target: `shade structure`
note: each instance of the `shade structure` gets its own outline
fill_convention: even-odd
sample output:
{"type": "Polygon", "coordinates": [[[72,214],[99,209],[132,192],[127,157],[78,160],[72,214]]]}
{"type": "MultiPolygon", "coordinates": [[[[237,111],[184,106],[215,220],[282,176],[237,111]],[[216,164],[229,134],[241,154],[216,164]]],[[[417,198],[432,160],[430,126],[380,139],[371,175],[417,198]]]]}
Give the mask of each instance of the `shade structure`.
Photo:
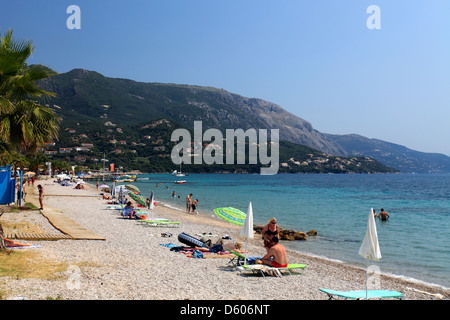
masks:
{"type": "Polygon", "coordinates": [[[124,192],[122,188],[120,188],[118,192],[118,200],[121,204],[124,199],[124,195],[123,197],[124,192]]]}
{"type": "Polygon", "coordinates": [[[127,192],[127,190],[125,186],[126,185],[118,185],[116,186],[115,187],[115,193],[117,194],[120,192],[118,191],[127,192]]]}
{"type": "Polygon", "coordinates": [[[359,250],[359,255],[365,258],[367,262],[366,277],[366,300],[368,297],[368,260],[378,260],[382,258],[378,240],[377,230],[374,216],[373,209],[371,209],[368,216],[367,228],[365,236],[359,250]]]}
{"type": "Polygon", "coordinates": [[[244,264],[247,264],[247,255],[248,239],[252,239],[254,238],[253,225],[253,213],[252,204],[250,201],[249,205],[244,223],[240,233],[240,235],[246,238],[245,253],[244,264]]]}
{"type": "Polygon", "coordinates": [[[150,196],[150,200],[149,209],[152,210],[153,210],[155,206],[154,205],[154,192],[152,191],[150,196]]]}
{"type": "Polygon", "coordinates": [[[222,219],[228,222],[241,226],[245,223],[246,214],[240,210],[232,207],[224,207],[222,208],[218,208],[214,209],[215,214],[222,219]]]}
{"type": "Polygon", "coordinates": [[[371,209],[368,216],[368,220],[366,233],[363,241],[361,246],[359,250],[359,254],[366,259],[373,260],[378,260],[382,258],[378,240],[377,230],[375,221],[373,213],[373,209],[371,209]]]}
{"type": "Polygon", "coordinates": [[[140,205],[145,207],[146,205],[146,203],[144,197],[135,192],[129,192],[129,196],[139,204],[140,204],[140,205]]]}
{"type": "Polygon", "coordinates": [[[139,188],[133,185],[126,185],[126,189],[131,190],[129,191],[133,191],[139,193],[140,193],[140,192],[139,188]]]}

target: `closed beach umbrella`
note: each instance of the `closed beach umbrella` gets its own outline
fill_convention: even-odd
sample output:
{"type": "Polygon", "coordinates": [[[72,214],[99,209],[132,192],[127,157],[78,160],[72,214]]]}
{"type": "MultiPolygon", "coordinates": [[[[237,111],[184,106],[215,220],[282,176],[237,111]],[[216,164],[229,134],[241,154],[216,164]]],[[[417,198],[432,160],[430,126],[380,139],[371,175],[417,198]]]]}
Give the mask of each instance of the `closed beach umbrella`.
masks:
{"type": "Polygon", "coordinates": [[[140,192],[139,188],[133,185],[126,185],[126,188],[131,191],[133,191],[139,193],[140,193],[140,192]]]}
{"type": "Polygon", "coordinates": [[[153,219],[153,210],[155,206],[154,205],[154,193],[152,190],[150,197],[150,203],[149,208],[151,211],[151,216],[153,219]]]}
{"type": "Polygon", "coordinates": [[[368,260],[378,260],[382,258],[378,240],[377,230],[375,220],[373,213],[373,209],[371,209],[369,213],[366,233],[361,246],[359,250],[359,255],[365,258],[367,262],[366,285],[366,300],[368,296],[368,260]]]}
{"type": "Polygon", "coordinates": [[[231,207],[225,207],[223,208],[218,208],[214,209],[215,214],[222,219],[228,222],[241,226],[243,225],[245,221],[246,215],[245,213],[235,208],[231,207]]]}
{"type": "Polygon", "coordinates": [[[150,198],[150,204],[149,209],[152,210],[154,209],[154,193],[152,190],[150,198]]]}
{"type": "Polygon", "coordinates": [[[240,235],[246,238],[245,255],[244,264],[246,264],[247,257],[247,253],[248,239],[252,239],[254,238],[253,225],[253,215],[252,204],[250,201],[244,224],[241,230],[240,235]]]}
{"type": "Polygon", "coordinates": [[[123,200],[123,189],[121,188],[117,189],[119,190],[118,195],[119,193],[118,200],[121,204],[123,200]]]}

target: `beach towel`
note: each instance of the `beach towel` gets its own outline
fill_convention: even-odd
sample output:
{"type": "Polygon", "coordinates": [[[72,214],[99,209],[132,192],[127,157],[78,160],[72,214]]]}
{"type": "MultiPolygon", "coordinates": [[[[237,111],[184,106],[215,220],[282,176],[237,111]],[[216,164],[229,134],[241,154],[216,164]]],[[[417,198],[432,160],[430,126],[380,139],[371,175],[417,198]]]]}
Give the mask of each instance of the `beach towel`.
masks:
{"type": "Polygon", "coordinates": [[[170,248],[179,247],[179,246],[172,243],[166,244],[162,244],[162,243],[159,245],[164,246],[170,248]]]}
{"type": "MultiPolygon", "coordinates": [[[[250,265],[249,264],[248,269],[260,271],[263,276],[264,274],[264,273],[270,276],[278,277],[282,277],[281,272],[276,268],[271,267],[264,265],[258,264],[256,265],[250,265]]],[[[238,268],[240,268],[239,266],[238,268]]]]}

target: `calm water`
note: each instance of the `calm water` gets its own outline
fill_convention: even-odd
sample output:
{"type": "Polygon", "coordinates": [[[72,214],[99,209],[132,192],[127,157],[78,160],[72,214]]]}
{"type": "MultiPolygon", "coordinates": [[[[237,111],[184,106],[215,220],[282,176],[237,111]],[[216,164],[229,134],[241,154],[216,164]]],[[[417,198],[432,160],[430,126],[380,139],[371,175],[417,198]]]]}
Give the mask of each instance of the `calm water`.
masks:
{"type": "Polygon", "coordinates": [[[255,224],[265,224],[271,216],[276,217],[281,227],[304,231],[314,229],[318,231],[318,237],[311,237],[306,241],[283,242],[289,248],[365,267],[366,261],[357,253],[366,231],[368,211],[373,207],[378,214],[382,207],[392,216],[388,222],[377,221],[378,237],[383,258],[374,264],[378,265],[383,272],[450,287],[450,174],[407,174],[385,175],[277,175],[273,176],[226,174],[193,174],[184,178],[188,183],[181,185],[174,184],[175,178],[168,174],[144,175],[149,179],[133,183],[139,187],[144,195],[149,196],[151,191],[155,192],[156,200],[172,206],[184,209],[186,194],[193,193],[193,199],[199,199],[199,211],[204,214],[213,215],[213,208],[231,206],[246,212],[250,201],[253,207],[255,224]],[[180,199],[171,199],[172,191],[176,192],[180,199]]]}

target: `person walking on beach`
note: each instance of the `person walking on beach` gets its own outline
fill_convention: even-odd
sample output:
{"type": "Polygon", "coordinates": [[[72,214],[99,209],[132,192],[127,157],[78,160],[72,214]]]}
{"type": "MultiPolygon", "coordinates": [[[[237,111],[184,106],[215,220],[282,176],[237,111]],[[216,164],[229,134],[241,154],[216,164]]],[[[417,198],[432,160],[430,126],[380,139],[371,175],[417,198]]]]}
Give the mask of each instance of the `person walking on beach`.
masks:
{"type": "Polygon", "coordinates": [[[39,184],[38,186],[39,198],[40,206],[39,210],[43,210],[43,205],[44,191],[43,187],[39,184]]]}
{"type": "Polygon", "coordinates": [[[33,188],[34,186],[35,179],[34,175],[31,179],[32,185],[33,188]]]}
{"type": "Polygon", "coordinates": [[[190,213],[192,201],[192,195],[194,194],[190,193],[186,198],[186,212],[189,213],[190,213]]]}
{"type": "Polygon", "coordinates": [[[268,253],[262,258],[262,264],[277,268],[282,268],[287,267],[288,264],[286,251],[284,246],[279,243],[279,239],[277,236],[273,236],[272,241],[273,246],[269,249],[268,253]]]}
{"type": "Polygon", "coordinates": [[[389,218],[390,217],[388,213],[384,211],[384,210],[382,207],[380,214],[379,212],[378,218],[382,221],[387,221],[389,218]]]}
{"type": "Polygon", "coordinates": [[[198,212],[196,210],[198,207],[198,199],[196,199],[192,202],[191,209],[192,207],[192,212],[193,214],[197,214],[198,212]]]}
{"type": "Polygon", "coordinates": [[[269,221],[267,225],[263,227],[262,232],[261,230],[262,237],[264,241],[264,246],[268,252],[273,245],[272,240],[275,235],[279,240],[280,234],[280,229],[278,225],[277,226],[277,222],[276,218],[272,217],[269,221]]]}

